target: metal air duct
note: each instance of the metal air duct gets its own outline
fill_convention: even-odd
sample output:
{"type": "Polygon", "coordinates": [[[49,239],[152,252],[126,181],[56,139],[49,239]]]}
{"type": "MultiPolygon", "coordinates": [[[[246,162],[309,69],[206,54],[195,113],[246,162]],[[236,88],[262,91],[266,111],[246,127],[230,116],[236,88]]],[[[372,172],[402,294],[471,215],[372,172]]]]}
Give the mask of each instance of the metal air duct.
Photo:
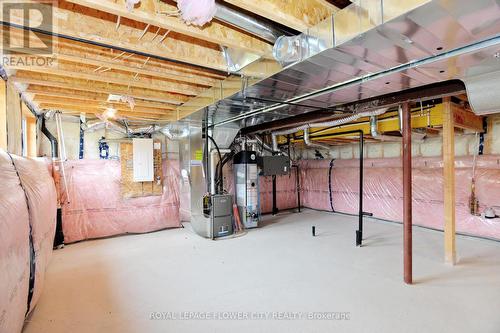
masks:
{"type": "Polygon", "coordinates": [[[274,44],[279,37],[285,34],[285,32],[271,25],[258,20],[248,15],[239,12],[220,3],[216,3],[216,7],[217,9],[214,17],[219,20],[238,28],[267,41],[274,44]]]}

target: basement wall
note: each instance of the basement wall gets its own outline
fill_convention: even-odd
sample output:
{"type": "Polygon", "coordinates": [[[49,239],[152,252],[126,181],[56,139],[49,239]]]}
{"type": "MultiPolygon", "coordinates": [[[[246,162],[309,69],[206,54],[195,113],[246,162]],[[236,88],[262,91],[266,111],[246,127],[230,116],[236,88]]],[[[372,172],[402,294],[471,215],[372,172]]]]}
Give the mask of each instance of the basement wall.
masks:
{"type": "MultiPolygon", "coordinates": [[[[62,204],[64,242],[68,243],[129,233],[144,233],[169,228],[180,227],[179,206],[179,175],[178,144],[170,141],[162,134],[153,134],[153,139],[161,141],[162,147],[163,169],[163,194],[133,198],[122,198],[121,187],[120,142],[109,141],[109,160],[101,160],[99,156],[98,142],[103,136],[107,139],[122,139],[125,135],[110,130],[102,129],[84,132],[84,160],[79,160],[80,128],[79,119],[75,117],[63,117],[62,127],[68,160],[64,163],[67,179],[69,196],[67,201],[62,204]]],[[[50,143],[45,136],[41,135],[40,151],[43,156],[51,156],[50,143]]],[[[46,123],[47,128],[56,136],[56,122],[51,120],[46,123]]]]}

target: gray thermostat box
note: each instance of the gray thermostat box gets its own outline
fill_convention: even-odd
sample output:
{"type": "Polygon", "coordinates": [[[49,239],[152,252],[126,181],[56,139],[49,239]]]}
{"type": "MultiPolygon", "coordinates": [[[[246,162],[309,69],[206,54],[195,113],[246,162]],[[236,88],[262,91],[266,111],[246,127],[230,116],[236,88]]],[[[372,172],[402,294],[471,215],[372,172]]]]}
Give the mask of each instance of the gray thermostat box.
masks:
{"type": "Polygon", "coordinates": [[[264,176],[281,175],[285,175],[289,173],[290,169],[290,159],[285,156],[262,156],[261,161],[262,175],[264,176]]]}

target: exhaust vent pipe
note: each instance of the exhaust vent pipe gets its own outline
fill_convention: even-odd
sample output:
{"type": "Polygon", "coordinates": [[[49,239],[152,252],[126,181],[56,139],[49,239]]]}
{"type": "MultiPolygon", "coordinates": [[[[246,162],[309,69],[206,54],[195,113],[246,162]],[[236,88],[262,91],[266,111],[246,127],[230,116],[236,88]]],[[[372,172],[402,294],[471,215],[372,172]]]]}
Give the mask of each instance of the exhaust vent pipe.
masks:
{"type": "Polygon", "coordinates": [[[311,142],[310,137],[309,128],[306,129],[305,128],[303,133],[304,133],[303,137],[305,145],[309,147],[320,149],[330,150],[330,146],[328,146],[328,145],[315,142],[311,142]]]}
{"type": "Polygon", "coordinates": [[[51,132],[47,129],[46,124],[45,116],[41,115],[41,131],[47,138],[50,142],[51,146],[51,155],[53,160],[55,160],[59,157],[58,146],[58,142],[57,140],[51,132]]]}

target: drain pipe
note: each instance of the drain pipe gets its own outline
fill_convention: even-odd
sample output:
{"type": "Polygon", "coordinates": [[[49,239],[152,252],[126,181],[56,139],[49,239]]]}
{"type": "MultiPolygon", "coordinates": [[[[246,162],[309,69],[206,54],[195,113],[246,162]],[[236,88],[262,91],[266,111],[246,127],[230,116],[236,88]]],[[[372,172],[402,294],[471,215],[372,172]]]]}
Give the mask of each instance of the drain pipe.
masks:
{"type": "Polygon", "coordinates": [[[215,155],[221,154],[221,156],[227,154],[231,153],[231,149],[220,149],[218,150],[214,148],[215,149],[211,149],[210,154],[210,193],[213,195],[217,194],[216,183],[215,185],[216,165],[216,160],[215,155]]]}
{"type": "Polygon", "coordinates": [[[46,120],[44,116],[42,114],[41,119],[41,132],[46,136],[49,141],[51,145],[51,155],[53,160],[55,160],[59,157],[58,148],[58,142],[57,140],[51,132],[47,129],[46,124],[46,120]]]}
{"type": "Polygon", "coordinates": [[[56,163],[59,158],[58,147],[58,142],[55,136],[47,129],[45,116],[41,115],[38,119],[41,120],[41,126],[40,131],[46,136],[49,141],[51,145],[52,169],[52,176],[54,180],[54,183],[57,189],[57,202],[56,226],[53,245],[54,248],[58,248],[64,244],[64,236],[62,226],[62,213],[60,193],[61,193],[60,184],[60,174],[57,167],[56,163]]]}

